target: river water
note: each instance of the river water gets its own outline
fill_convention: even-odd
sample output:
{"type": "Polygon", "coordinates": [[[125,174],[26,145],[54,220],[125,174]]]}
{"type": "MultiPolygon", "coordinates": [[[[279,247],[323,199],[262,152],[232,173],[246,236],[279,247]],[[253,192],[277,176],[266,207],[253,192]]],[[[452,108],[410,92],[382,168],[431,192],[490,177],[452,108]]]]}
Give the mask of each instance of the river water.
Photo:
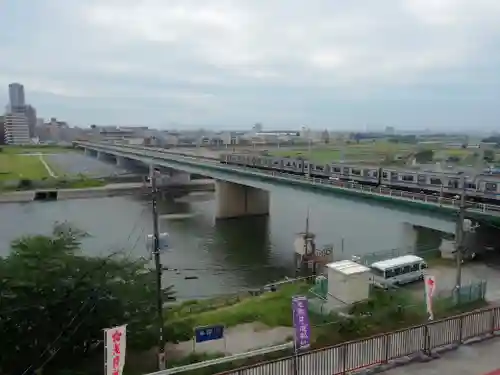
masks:
{"type": "MultiPolygon", "coordinates": [[[[317,236],[317,245],[333,244],[337,256],[346,257],[401,247],[405,240],[404,222],[439,228],[453,228],[453,223],[446,219],[408,211],[396,210],[360,201],[277,186],[272,190],[270,216],[218,221],[214,220],[215,204],[214,200],[187,199],[188,203],[164,201],[159,205],[161,231],[169,233],[171,250],[161,256],[164,265],[179,270],[165,272],[164,279],[165,284],[174,284],[179,297],[201,297],[260,286],[294,273],[293,246],[296,233],[303,231],[308,209],[310,213],[310,228],[317,236]],[[190,213],[190,218],[172,220],[164,215],[190,213]]],[[[0,228],[0,255],[7,255],[10,241],[23,235],[49,232],[55,222],[66,221],[91,235],[84,242],[84,253],[91,255],[103,255],[118,250],[134,257],[149,257],[144,237],[152,231],[152,216],[149,202],[143,197],[112,197],[108,198],[17,204],[4,204],[0,206],[2,221],[0,228]]]]}

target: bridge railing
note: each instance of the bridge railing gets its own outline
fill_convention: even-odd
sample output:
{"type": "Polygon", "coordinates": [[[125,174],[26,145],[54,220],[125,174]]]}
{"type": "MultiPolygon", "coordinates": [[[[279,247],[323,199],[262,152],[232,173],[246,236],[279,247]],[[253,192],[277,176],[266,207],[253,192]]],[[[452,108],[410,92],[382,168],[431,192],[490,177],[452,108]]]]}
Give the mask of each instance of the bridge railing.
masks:
{"type": "MultiPolygon", "coordinates": [[[[149,148],[144,148],[145,151],[169,155],[169,159],[175,161],[186,161],[190,163],[203,160],[203,164],[211,164],[222,170],[251,171],[253,175],[267,175],[294,180],[302,180],[314,184],[327,185],[338,188],[361,191],[366,193],[392,197],[398,199],[416,201],[450,207],[458,208],[461,200],[442,197],[438,195],[432,195],[392,189],[385,187],[375,187],[363,185],[352,182],[311,177],[289,173],[261,169],[257,170],[235,165],[228,166],[220,163],[218,159],[202,157],[195,155],[184,155],[175,153],[152,150],[149,148]]],[[[474,202],[467,202],[468,209],[483,213],[500,214],[500,206],[474,202]]],[[[131,150],[136,150],[138,154],[142,149],[135,146],[125,145],[102,144],[95,146],[99,147],[110,148],[118,151],[122,148],[127,148],[131,150]]],[[[83,141],[79,143],[85,144],[83,141]]],[[[87,144],[92,145],[92,143],[87,144]]]]}

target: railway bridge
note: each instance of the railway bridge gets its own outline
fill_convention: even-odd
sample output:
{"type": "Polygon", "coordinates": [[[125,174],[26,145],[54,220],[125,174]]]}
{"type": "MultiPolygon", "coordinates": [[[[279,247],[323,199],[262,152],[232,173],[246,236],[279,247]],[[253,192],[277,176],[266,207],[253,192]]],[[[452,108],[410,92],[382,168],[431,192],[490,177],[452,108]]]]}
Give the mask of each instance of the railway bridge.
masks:
{"type": "MultiPolygon", "coordinates": [[[[292,189],[310,189],[312,194],[327,193],[355,197],[386,205],[398,206],[403,209],[416,209],[443,215],[456,216],[459,208],[459,201],[425,194],[407,192],[380,187],[370,187],[338,181],[334,181],[269,171],[257,170],[245,167],[222,164],[215,158],[187,155],[141,146],[121,145],[106,143],[96,143],[79,141],[74,143],[75,147],[84,149],[86,154],[105,160],[112,160],[125,169],[129,163],[141,163],[150,167],[163,167],[169,171],[170,179],[179,183],[189,181],[191,173],[212,178],[216,181],[216,218],[221,219],[253,215],[269,215],[270,194],[274,185],[280,184],[292,189]]],[[[500,206],[478,203],[473,203],[467,210],[467,216],[478,221],[500,223],[500,206]]]]}

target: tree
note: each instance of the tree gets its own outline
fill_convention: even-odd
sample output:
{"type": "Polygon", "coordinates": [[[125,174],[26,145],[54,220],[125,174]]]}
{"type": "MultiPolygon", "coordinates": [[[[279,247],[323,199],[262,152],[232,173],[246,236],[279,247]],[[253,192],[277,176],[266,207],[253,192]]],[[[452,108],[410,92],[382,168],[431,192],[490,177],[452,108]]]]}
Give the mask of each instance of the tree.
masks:
{"type": "Polygon", "coordinates": [[[490,163],[495,161],[495,153],[494,151],[490,149],[485,149],[483,155],[483,160],[490,163]]]}
{"type": "MultiPolygon", "coordinates": [[[[151,322],[155,322],[155,292],[154,275],[145,266],[145,262],[132,260],[116,255],[105,257],[87,257],[80,253],[81,239],[86,235],[65,225],[56,225],[51,236],[27,236],[12,242],[9,256],[0,259],[0,374],[20,374],[29,368],[28,373],[44,370],[48,373],[55,373],[59,370],[79,367],[97,353],[102,353],[103,328],[127,323],[127,348],[150,349],[156,342],[156,333],[151,322]]],[[[165,290],[165,298],[172,297],[171,287],[165,290]]]]}
{"type": "Polygon", "coordinates": [[[428,150],[423,150],[416,153],[415,156],[416,161],[420,164],[432,162],[434,154],[434,151],[430,149],[426,149],[428,150]]]}

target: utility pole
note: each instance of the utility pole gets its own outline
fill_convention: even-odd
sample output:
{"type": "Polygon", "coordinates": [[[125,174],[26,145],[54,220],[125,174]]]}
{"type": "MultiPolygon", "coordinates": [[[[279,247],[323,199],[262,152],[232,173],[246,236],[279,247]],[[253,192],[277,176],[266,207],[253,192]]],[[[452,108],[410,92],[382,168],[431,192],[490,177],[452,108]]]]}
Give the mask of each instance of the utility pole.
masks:
{"type": "Polygon", "coordinates": [[[457,269],[456,278],[456,284],[455,286],[458,294],[461,286],[462,268],[463,251],[464,239],[464,222],[466,210],[466,195],[465,176],[462,172],[460,183],[461,183],[462,191],[460,199],[460,203],[458,219],[456,225],[456,265],[457,269]]]}
{"type": "Polygon", "coordinates": [[[157,295],[157,306],[159,338],[158,345],[158,368],[160,371],[165,369],[165,340],[163,332],[164,328],[163,312],[162,277],[162,267],[160,257],[160,240],[157,205],[157,196],[158,192],[157,185],[157,178],[158,172],[152,168],[150,175],[150,178],[152,190],[152,201],[153,227],[153,252],[155,264],[157,295]]]}

